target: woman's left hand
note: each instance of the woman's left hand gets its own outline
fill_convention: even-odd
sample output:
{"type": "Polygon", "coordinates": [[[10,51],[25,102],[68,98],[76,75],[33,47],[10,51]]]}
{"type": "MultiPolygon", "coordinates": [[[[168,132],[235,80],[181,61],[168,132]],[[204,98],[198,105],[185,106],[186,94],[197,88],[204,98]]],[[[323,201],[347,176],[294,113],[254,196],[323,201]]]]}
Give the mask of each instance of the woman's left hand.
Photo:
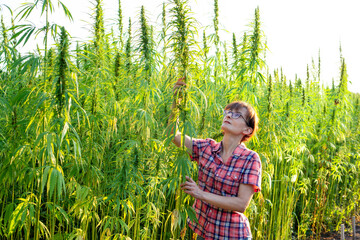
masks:
{"type": "Polygon", "coordinates": [[[201,190],[193,179],[187,176],[186,175],[186,180],[188,180],[180,185],[182,190],[184,190],[184,192],[192,196],[197,199],[201,199],[203,195],[204,192],[201,190]]]}

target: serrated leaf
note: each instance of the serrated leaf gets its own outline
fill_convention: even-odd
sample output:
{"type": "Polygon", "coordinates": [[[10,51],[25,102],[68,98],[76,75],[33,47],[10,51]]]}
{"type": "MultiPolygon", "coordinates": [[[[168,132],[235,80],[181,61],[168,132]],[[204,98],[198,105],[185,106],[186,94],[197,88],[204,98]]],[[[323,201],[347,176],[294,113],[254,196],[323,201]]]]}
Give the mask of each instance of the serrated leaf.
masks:
{"type": "Polygon", "coordinates": [[[57,170],[52,167],[51,168],[51,169],[49,173],[49,177],[47,186],[48,190],[48,195],[49,199],[52,199],[52,196],[54,192],[55,188],[57,184],[57,170]]]}
{"type": "Polygon", "coordinates": [[[43,173],[43,176],[41,188],[41,192],[45,191],[44,190],[44,187],[45,185],[48,181],[48,177],[49,171],[51,168],[50,166],[46,166],[43,173]]]}

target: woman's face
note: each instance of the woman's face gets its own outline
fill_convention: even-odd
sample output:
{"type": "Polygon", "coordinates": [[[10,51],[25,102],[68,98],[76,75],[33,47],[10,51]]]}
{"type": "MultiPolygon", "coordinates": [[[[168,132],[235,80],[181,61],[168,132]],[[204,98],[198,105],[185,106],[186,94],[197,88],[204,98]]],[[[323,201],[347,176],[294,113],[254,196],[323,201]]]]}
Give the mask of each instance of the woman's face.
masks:
{"type": "Polygon", "coordinates": [[[224,116],[221,128],[224,132],[224,134],[240,135],[244,136],[250,134],[252,130],[248,125],[245,120],[246,118],[247,111],[244,107],[239,109],[234,109],[232,110],[228,109],[224,111],[224,116]]]}

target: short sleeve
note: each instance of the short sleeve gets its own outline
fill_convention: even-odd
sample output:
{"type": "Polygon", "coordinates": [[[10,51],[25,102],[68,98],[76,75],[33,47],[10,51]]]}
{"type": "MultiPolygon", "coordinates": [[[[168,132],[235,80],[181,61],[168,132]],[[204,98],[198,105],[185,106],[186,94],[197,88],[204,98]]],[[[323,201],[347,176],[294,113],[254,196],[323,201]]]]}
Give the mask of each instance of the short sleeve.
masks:
{"type": "Polygon", "coordinates": [[[191,159],[194,161],[199,162],[199,160],[203,153],[207,147],[211,146],[211,139],[192,139],[192,152],[191,159]]]}
{"type": "Polygon", "coordinates": [[[261,162],[259,156],[256,152],[251,153],[247,158],[248,162],[245,167],[240,183],[245,184],[253,185],[254,189],[255,192],[259,192],[261,189],[261,162]]]}

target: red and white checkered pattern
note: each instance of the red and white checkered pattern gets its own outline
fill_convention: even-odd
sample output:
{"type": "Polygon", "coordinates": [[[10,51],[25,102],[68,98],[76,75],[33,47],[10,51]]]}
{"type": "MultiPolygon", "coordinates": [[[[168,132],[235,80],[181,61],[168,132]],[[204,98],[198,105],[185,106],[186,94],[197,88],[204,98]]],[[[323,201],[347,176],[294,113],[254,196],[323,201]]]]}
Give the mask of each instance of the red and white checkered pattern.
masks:
{"type": "MultiPolygon", "coordinates": [[[[242,145],[238,145],[231,158],[225,164],[222,160],[219,154],[222,147],[221,142],[219,143],[212,139],[193,139],[193,145],[191,158],[198,163],[198,185],[202,190],[223,196],[233,197],[237,197],[240,183],[253,185],[255,193],[261,190],[261,162],[257,153],[248,149],[242,145]]],[[[199,235],[203,237],[207,240],[237,240],[251,237],[251,232],[248,220],[244,214],[235,211],[231,211],[218,208],[195,198],[194,208],[197,215],[198,223],[193,222],[188,219],[188,223],[191,229],[199,235]]]]}

